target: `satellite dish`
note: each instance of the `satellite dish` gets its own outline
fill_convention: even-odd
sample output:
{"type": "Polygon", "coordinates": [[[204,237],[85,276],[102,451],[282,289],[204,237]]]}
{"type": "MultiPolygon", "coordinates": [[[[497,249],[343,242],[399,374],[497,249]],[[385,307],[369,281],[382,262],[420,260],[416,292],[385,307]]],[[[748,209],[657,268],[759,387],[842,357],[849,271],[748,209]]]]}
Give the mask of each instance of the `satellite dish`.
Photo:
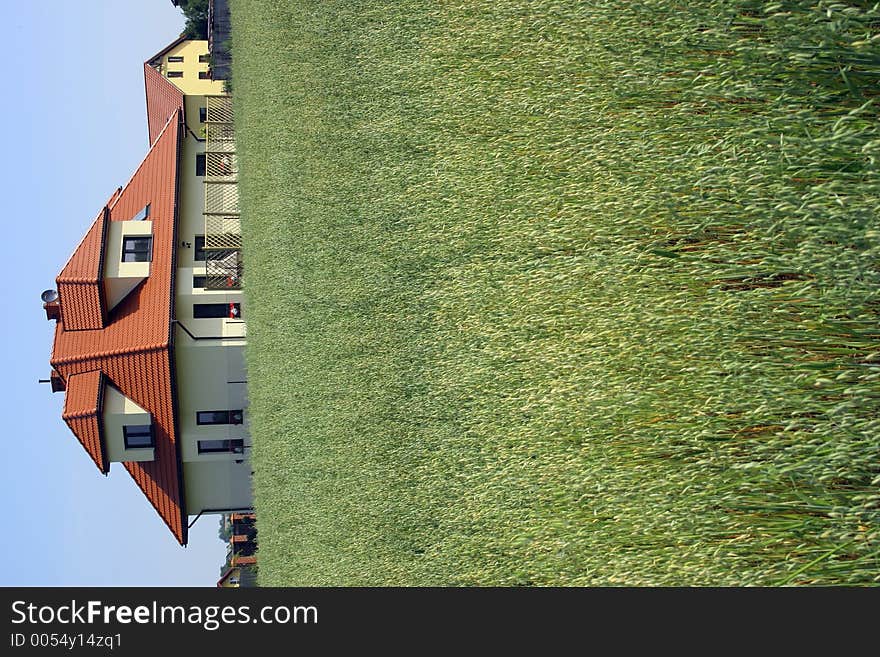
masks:
{"type": "Polygon", "coordinates": [[[40,296],[41,300],[45,303],[49,303],[53,302],[57,300],[59,295],[57,291],[53,289],[49,289],[42,292],[40,296]]]}

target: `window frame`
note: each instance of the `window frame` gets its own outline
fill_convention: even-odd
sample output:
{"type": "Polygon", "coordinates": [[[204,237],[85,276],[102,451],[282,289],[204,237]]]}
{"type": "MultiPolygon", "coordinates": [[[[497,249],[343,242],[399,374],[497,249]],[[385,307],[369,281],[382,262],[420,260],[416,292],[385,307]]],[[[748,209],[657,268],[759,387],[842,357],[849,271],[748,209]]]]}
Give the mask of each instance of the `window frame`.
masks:
{"type": "Polygon", "coordinates": [[[194,262],[206,262],[205,241],[205,235],[194,235],[194,262]]]}
{"type": "Polygon", "coordinates": [[[152,261],[152,235],[124,235],[122,242],[121,262],[125,263],[148,262],[152,261]],[[147,246],[146,250],[137,248],[129,248],[129,243],[142,243],[146,242],[147,246]],[[127,254],[136,256],[142,253],[146,253],[146,259],[126,259],[127,254]]]}
{"type": "Polygon", "coordinates": [[[244,439],[205,439],[197,441],[197,449],[199,454],[217,454],[221,453],[232,454],[243,454],[244,450],[244,439]]]}
{"type": "Polygon", "coordinates": [[[151,204],[147,203],[139,212],[132,217],[131,221],[142,221],[148,219],[150,216],[151,204]]]}
{"type": "Polygon", "coordinates": [[[231,252],[237,251],[237,249],[217,249],[205,250],[205,235],[195,235],[193,241],[194,252],[193,257],[194,262],[205,262],[209,260],[221,260],[228,256],[231,252]]]}
{"type": "Polygon", "coordinates": [[[193,303],[193,319],[242,319],[241,304],[237,302],[214,302],[212,303],[193,303]],[[234,307],[237,312],[235,315],[230,314],[230,307],[234,307]],[[225,311],[220,314],[221,309],[225,311]],[[208,310],[209,308],[215,310],[208,310]]]}
{"type": "Polygon", "coordinates": [[[243,424],[243,409],[235,409],[233,410],[223,410],[201,411],[196,411],[196,425],[201,426],[226,425],[238,425],[243,424]],[[207,419],[202,417],[210,414],[218,417],[207,419]]]}
{"type": "Polygon", "coordinates": [[[146,425],[143,424],[139,425],[123,425],[123,435],[124,445],[126,450],[133,449],[150,449],[155,447],[155,436],[154,425],[150,424],[146,425]],[[130,438],[144,438],[149,437],[149,444],[129,444],[130,438]],[[138,430],[146,428],[146,432],[140,431],[129,431],[136,429],[138,430]]]}

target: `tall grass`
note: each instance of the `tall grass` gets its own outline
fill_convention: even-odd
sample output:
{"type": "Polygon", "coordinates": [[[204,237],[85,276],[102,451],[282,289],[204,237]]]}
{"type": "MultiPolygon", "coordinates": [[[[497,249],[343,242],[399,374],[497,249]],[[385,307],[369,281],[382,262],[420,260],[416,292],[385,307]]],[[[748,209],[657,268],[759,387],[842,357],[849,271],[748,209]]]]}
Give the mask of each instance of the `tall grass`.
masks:
{"type": "Polygon", "coordinates": [[[880,580],[880,271],[879,156],[880,9],[873,2],[619,1],[528,0],[448,2],[237,1],[232,3],[236,118],[243,175],[250,372],[262,584],[747,585],[877,584],[880,580]]]}

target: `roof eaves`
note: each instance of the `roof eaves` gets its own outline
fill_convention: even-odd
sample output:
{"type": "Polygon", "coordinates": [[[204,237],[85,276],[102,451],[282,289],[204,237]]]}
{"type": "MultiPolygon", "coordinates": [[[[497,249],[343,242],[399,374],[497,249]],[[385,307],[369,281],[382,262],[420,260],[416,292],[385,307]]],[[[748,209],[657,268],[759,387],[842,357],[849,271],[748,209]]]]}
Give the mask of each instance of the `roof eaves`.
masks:
{"type": "Polygon", "coordinates": [[[145,61],[145,65],[151,65],[169,51],[184,41],[188,40],[188,36],[183,32],[179,37],[167,46],[145,61]]]}
{"type": "MultiPolygon", "coordinates": [[[[156,139],[151,145],[143,159],[135,171],[123,187],[118,190],[112,203],[108,208],[112,211],[130,184],[145,165],[150,154],[157,146],[164,132],[172,122],[174,118],[181,114],[179,107],[167,120],[162,129],[158,134],[156,139]]],[[[180,147],[178,144],[178,154],[180,147]]],[[[108,213],[108,221],[110,215],[108,213]]],[[[179,160],[179,155],[177,159],[179,160]]]]}
{"type": "MultiPolygon", "coordinates": [[[[172,406],[172,413],[175,436],[180,437],[179,414],[179,402],[177,384],[176,361],[174,354],[175,292],[176,286],[176,268],[172,266],[169,290],[169,305],[170,309],[167,341],[169,352],[169,363],[171,383],[170,387],[172,406]]],[[[184,120],[181,116],[177,126],[178,131],[177,154],[174,162],[175,194],[172,229],[173,235],[171,254],[171,262],[177,262],[178,229],[179,224],[180,165],[181,153],[185,137],[184,128],[184,120]]],[[[186,499],[186,489],[184,483],[184,467],[180,440],[175,440],[175,448],[178,471],[179,504],[181,513],[181,534],[180,541],[181,545],[186,546],[188,539],[188,521],[186,499]]]]}
{"type": "Polygon", "coordinates": [[[106,295],[103,283],[107,237],[109,227],[110,217],[109,207],[105,205],[103,209],[103,222],[100,243],[100,248],[98,264],[98,299],[102,326],[107,326],[108,317],[106,295]]]}
{"type": "Polygon", "coordinates": [[[98,393],[97,413],[98,433],[102,459],[104,466],[101,470],[105,476],[109,474],[110,468],[110,462],[108,458],[103,417],[103,407],[105,390],[107,383],[107,376],[101,371],[98,393]]]}
{"type": "Polygon", "coordinates": [[[79,356],[64,358],[50,359],[50,365],[56,369],[60,366],[83,362],[98,359],[118,356],[133,355],[141,353],[163,350],[168,347],[167,340],[166,342],[100,351],[94,352],[79,356]]]}

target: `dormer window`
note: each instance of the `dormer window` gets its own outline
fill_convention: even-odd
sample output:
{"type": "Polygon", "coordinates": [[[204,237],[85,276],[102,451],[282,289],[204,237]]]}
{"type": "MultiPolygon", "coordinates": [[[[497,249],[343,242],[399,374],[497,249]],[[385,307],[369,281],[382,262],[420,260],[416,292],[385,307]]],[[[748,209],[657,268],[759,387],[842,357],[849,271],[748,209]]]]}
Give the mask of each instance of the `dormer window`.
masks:
{"type": "Polygon", "coordinates": [[[123,425],[123,432],[125,449],[142,448],[150,448],[154,447],[154,441],[152,425],[123,425]]]}
{"type": "Polygon", "coordinates": [[[122,258],[122,262],[151,262],[151,254],[152,238],[149,236],[132,236],[123,238],[122,258]]]}
{"type": "Polygon", "coordinates": [[[112,384],[106,383],[104,389],[102,416],[107,455],[110,462],[148,462],[155,460],[155,446],[156,424],[148,411],[126,396],[112,384]]]}
{"type": "Polygon", "coordinates": [[[147,204],[144,208],[133,217],[132,218],[133,221],[142,221],[147,219],[150,215],[150,204],[147,204]]]}

